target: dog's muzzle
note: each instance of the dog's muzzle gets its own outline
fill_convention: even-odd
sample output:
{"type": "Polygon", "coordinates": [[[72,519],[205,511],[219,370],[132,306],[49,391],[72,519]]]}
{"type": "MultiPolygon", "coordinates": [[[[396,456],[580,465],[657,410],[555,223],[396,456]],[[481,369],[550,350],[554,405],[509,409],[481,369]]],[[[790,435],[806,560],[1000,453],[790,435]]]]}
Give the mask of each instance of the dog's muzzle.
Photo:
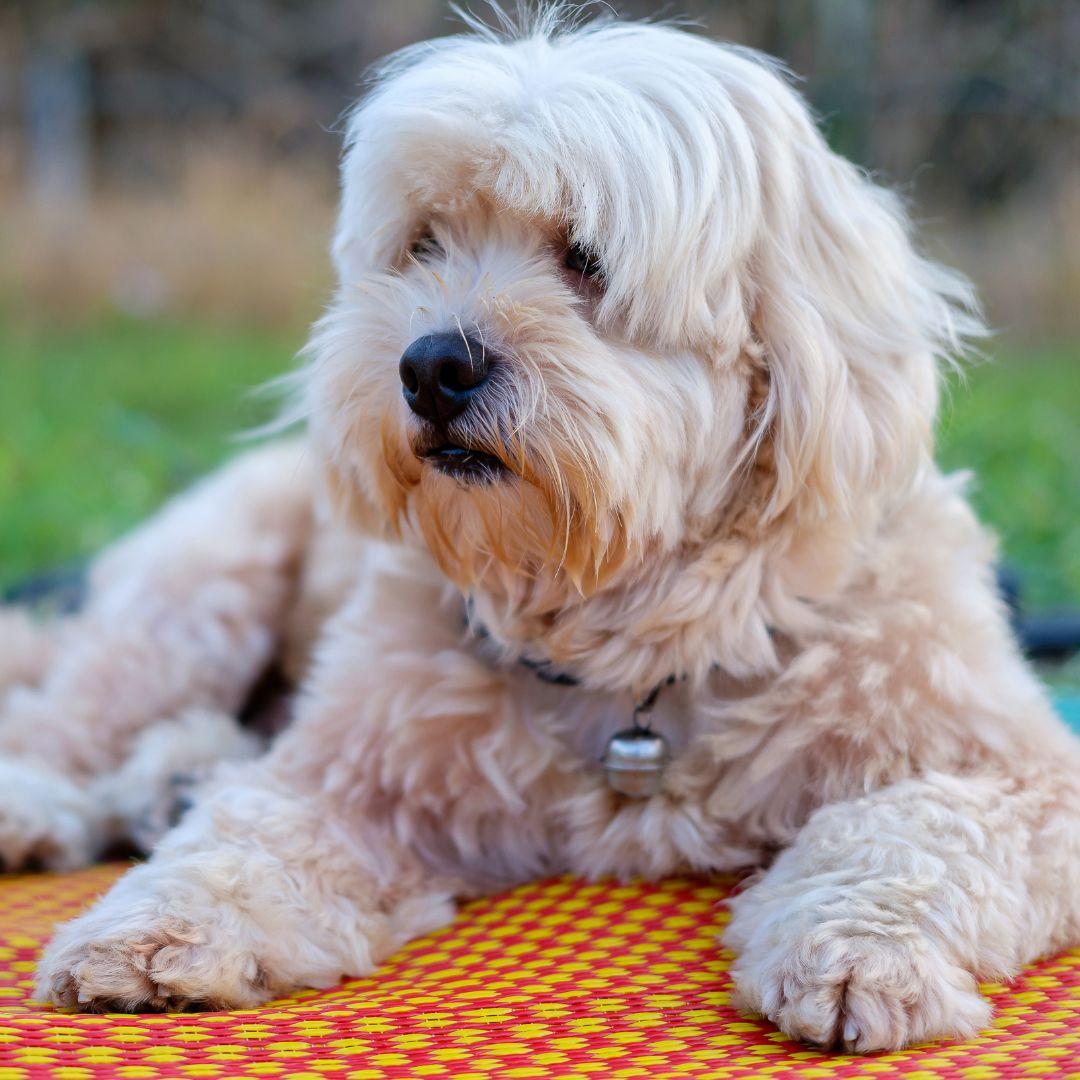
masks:
{"type": "Polygon", "coordinates": [[[468,430],[469,411],[487,382],[495,364],[488,356],[482,343],[460,331],[426,335],[416,340],[404,351],[399,366],[403,396],[419,422],[413,445],[415,454],[444,474],[465,482],[491,482],[506,471],[501,461],[462,437],[468,430]]]}

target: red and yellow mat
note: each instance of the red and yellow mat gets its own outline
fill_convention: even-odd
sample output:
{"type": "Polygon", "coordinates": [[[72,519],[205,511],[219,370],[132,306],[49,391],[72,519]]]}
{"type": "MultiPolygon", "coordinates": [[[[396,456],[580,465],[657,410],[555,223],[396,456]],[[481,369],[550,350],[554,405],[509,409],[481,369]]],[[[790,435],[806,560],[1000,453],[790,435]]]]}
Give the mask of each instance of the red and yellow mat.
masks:
{"type": "Polygon", "coordinates": [[[823,1054],[790,1042],[764,1022],[742,1016],[729,1006],[729,960],[714,940],[726,917],[721,886],[679,879],[656,885],[583,884],[572,880],[549,880],[468,905],[453,927],[411,944],[374,976],[327,991],[306,991],[257,1009],[208,1014],[74,1015],[57,1012],[30,999],[34,962],[54,923],[78,913],[115,878],[120,868],[108,865],[73,874],[0,877],[0,1080],[130,1078],[341,1078],[345,1080],[439,1077],[455,1080],[609,1078],[775,1078],[904,1077],[913,1080],[992,1080],[1003,1077],[1080,1078],[1080,950],[1029,968],[1013,985],[984,987],[997,1008],[993,1026],[974,1041],[862,1058],[823,1054]]]}

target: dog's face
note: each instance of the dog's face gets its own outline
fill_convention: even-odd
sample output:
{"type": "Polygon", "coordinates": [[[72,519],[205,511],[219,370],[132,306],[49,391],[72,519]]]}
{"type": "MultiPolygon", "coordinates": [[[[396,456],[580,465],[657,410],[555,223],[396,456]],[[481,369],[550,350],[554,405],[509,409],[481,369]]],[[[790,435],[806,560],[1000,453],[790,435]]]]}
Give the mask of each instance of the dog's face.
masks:
{"type": "Polygon", "coordinates": [[[315,335],[306,390],[314,435],[327,455],[339,492],[372,523],[418,530],[450,577],[468,587],[490,572],[563,575],[583,591],[593,590],[648,553],[706,546],[749,511],[761,526],[786,518],[850,513],[854,502],[916,468],[926,446],[934,398],[932,353],[955,340],[958,285],[911,252],[896,205],[826,149],[795,94],[763,60],[669,28],[610,24],[561,33],[550,25],[513,42],[475,35],[420,46],[392,63],[351,122],[336,254],[339,297],[315,335]]]}
{"type": "MultiPolygon", "coordinates": [[[[364,485],[380,516],[400,515],[416,523],[445,569],[462,583],[474,581],[490,560],[522,570],[560,566],[586,587],[606,577],[647,537],[677,541],[691,512],[706,514],[722,500],[715,481],[735,450],[745,397],[743,373],[687,340],[658,343],[648,334],[627,334],[624,319],[601,316],[608,272],[595,250],[573,240],[564,217],[522,214],[499,204],[488,191],[452,192],[414,201],[407,229],[387,267],[345,288],[332,330],[350,359],[328,371],[326,419],[335,430],[353,471],[349,483],[364,485]]],[[[417,165],[437,168],[434,151],[417,165]]]]}

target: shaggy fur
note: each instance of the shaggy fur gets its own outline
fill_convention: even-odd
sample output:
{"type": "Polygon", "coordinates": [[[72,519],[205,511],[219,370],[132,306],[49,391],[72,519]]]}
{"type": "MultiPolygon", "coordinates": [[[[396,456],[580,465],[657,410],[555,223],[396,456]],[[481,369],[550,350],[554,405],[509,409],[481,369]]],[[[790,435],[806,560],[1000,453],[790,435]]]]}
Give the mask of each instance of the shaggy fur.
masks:
{"type": "Polygon", "coordinates": [[[975,1032],[991,1014],[975,985],[1080,939],[1080,753],[1018,655],[992,580],[993,546],[966,506],[963,479],[942,477],[931,461],[939,366],[980,329],[967,284],[915,253],[899,201],[829,150],[784,74],[767,58],[663,26],[604,22],[568,27],[552,12],[516,36],[480,31],[412,48],[389,62],[349,122],[335,260],[341,284],[295,382],[307,439],[253,451],[183,498],[99,562],[89,603],[43,671],[19,621],[1,624],[23,656],[4,706],[0,742],[19,783],[0,783],[0,844],[9,863],[30,853],[55,866],[86,861],[109,828],[93,786],[120,768],[151,797],[162,783],[143,732],[198,708],[228,722],[269,660],[281,655],[301,683],[292,724],[261,759],[223,767],[176,829],[87,914],[61,929],[40,964],[39,993],[71,1008],[248,1007],[299,985],[322,986],[368,972],[403,942],[451,920],[455,900],[553,872],[654,876],[762,868],[736,899],[728,936],[739,1000],[798,1039],[865,1052],[975,1032]],[[497,366],[471,409],[451,424],[448,436],[503,463],[489,483],[462,481],[422,459],[431,437],[403,403],[397,360],[415,337],[449,329],[477,338],[497,366]],[[653,715],[675,751],[660,794],[636,801],[611,792],[596,760],[637,699],[674,674],[653,715]],[[518,660],[523,657],[575,676],[577,686],[548,685],[518,660]],[[566,269],[569,244],[592,251],[598,275],[566,269]]]}

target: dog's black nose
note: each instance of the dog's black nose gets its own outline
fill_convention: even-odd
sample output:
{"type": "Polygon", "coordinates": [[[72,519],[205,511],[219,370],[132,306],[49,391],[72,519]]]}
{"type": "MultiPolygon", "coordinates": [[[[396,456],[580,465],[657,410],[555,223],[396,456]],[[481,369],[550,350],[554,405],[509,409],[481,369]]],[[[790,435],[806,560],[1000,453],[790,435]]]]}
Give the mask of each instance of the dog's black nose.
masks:
{"type": "Polygon", "coordinates": [[[458,331],[425,335],[411,343],[403,354],[398,368],[404,397],[414,413],[436,424],[444,425],[465,411],[472,397],[489,376],[489,366],[482,343],[458,331]]]}

